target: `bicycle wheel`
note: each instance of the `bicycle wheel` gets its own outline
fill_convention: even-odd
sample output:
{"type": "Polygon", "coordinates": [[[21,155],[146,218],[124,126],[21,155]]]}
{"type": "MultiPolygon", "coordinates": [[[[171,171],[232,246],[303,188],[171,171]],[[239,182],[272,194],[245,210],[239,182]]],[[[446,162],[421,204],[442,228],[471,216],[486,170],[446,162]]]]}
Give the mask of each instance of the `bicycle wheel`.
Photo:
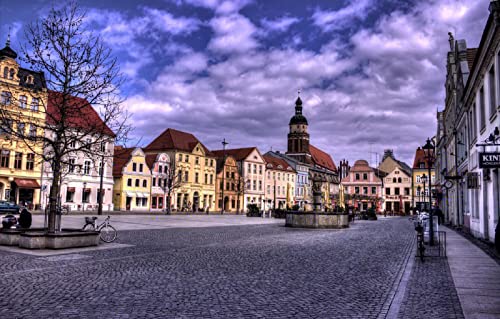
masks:
{"type": "Polygon", "coordinates": [[[94,231],[95,229],[93,224],[89,224],[89,223],[85,225],[84,226],[82,229],[84,231],[94,231]]]}
{"type": "Polygon", "coordinates": [[[109,225],[105,225],[100,231],[100,239],[103,241],[107,243],[110,243],[114,241],[117,237],[117,232],[115,228],[113,226],[109,225]]]}

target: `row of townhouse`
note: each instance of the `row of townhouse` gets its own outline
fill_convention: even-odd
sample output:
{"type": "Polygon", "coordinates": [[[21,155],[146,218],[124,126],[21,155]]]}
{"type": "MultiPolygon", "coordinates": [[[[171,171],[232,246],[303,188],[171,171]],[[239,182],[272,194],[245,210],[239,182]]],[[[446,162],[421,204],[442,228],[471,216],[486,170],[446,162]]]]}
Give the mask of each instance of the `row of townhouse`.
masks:
{"type": "Polygon", "coordinates": [[[264,155],[255,147],[211,151],[192,134],[168,128],[144,148],[126,148],[115,145],[115,135],[104,123],[94,109],[86,100],[74,96],[67,97],[47,89],[44,74],[21,68],[16,60],[17,55],[8,44],[0,52],[0,85],[2,109],[16,115],[16,121],[3,122],[0,134],[0,199],[28,205],[32,209],[44,209],[48,204],[53,176],[53,163],[43,161],[40,155],[51,151],[38,139],[17,139],[6,133],[5,125],[27,135],[50,137],[54,132],[47,128],[56,127],[60,118],[58,106],[62,98],[70,100],[80,116],[73,116],[65,133],[71,141],[73,136],[80,136],[67,145],[70,149],[61,178],[58,203],[72,210],[96,211],[101,201],[103,210],[188,211],[216,211],[241,212],[253,203],[262,210],[298,207],[304,210],[312,209],[313,192],[322,199],[315,209],[329,209],[338,204],[339,185],[340,181],[335,164],[329,154],[309,144],[308,123],[302,112],[302,102],[299,96],[295,103],[295,113],[289,122],[288,146],[287,153],[269,152],[264,155]],[[91,135],[81,137],[82,129],[90,125],[103,128],[101,133],[106,136],[95,150],[90,148],[95,137],[91,135]],[[31,123],[45,123],[45,131],[39,129],[37,125],[25,125],[23,118],[30,119],[31,123]]]}
{"type": "Polygon", "coordinates": [[[436,144],[436,160],[437,182],[441,199],[439,203],[447,221],[456,226],[464,228],[478,237],[493,241],[495,236],[495,228],[499,221],[500,209],[500,115],[500,4],[497,0],[489,3],[489,15],[478,48],[468,48],[465,40],[455,40],[451,32],[449,39],[450,50],[447,57],[447,75],[445,85],[446,90],[445,107],[443,111],[437,113],[438,122],[436,144]]]}

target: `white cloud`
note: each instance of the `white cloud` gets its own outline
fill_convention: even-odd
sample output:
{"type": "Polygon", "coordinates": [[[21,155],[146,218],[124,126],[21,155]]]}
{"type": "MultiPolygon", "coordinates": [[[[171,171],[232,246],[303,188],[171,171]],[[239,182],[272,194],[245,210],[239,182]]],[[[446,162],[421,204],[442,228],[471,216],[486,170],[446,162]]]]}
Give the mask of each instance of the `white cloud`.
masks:
{"type": "Polygon", "coordinates": [[[215,35],[211,40],[208,46],[208,48],[216,52],[225,53],[242,53],[247,52],[256,48],[258,44],[254,37],[257,29],[251,22],[249,19],[239,14],[232,14],[225,16],[216,16],[209,22],[214,31],[215,35]]]}
{"type": "Polygon", "coordinates": [[[315,11],[312,17],[314,24],[320,27],[324,32],[341,29],[346,27],[346,24],[351,23],[355,18],[360,19],[364,19],[370,11],[370,8],[373,4],[373,0],[353,0],[349,5],[338,10],[322,10],[318,8],[315,11]]]}
{"type": "Polygon", "coordinates": [[[250,0],[180,0],[176,3],[181,4],[186,3],[195,6],[211,9],[220,14],[225,14],[236,13],[244,7],[253,2],[250,0]]]}
{"type": "Polygon", "coordinates": [[[262,19],[261,22],[262,25],[266,31],[282,32],[286,32],[293,24],[297,23],[301,20],[299,18],[285,16],[274,20],[270,20],[266,18],[262,19]]]}

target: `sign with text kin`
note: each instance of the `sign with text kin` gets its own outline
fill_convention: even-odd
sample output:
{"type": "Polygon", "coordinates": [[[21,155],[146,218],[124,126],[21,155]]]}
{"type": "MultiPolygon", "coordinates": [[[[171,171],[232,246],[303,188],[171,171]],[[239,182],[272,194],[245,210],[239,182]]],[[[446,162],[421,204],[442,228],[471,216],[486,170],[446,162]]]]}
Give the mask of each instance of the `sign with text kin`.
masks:
{"type": "Polygon", "coordinates": [[[479,167],[482,168],[500,168],[500,152],[480,152],[479,155],[479,167]]]}

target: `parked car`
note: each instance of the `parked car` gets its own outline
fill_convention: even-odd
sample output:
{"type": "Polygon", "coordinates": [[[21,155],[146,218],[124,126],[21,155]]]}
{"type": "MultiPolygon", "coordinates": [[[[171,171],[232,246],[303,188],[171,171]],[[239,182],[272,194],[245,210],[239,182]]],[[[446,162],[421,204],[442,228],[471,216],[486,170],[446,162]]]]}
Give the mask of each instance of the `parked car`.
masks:
{"type": "Polygon", "coordinates": [[[13,213],[18,214],[20,209],[20,207],[16,204],[12,202],[2,201],[0,201],[0,213],[13,213]]]}

